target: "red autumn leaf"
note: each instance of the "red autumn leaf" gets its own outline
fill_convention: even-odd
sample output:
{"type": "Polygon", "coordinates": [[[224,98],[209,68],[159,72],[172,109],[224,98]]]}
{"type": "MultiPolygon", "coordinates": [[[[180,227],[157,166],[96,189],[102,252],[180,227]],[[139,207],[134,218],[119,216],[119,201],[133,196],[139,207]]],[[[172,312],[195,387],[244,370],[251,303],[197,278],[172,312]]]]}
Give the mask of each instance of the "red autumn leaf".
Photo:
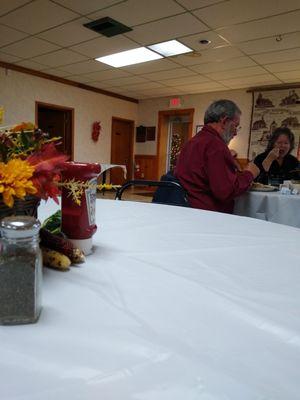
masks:
{"type": "Polygon", "coordinates": [[[68,156],[61,153],[56,149],[54,143],[49,143],[42,146],[40,151],[29,156],[27,160],[31,165],[35,166],[35,172],[46,171],[52,171],[60,167],[61,164],[69,158],[68,156]]]}
{"type": "Polygon", "coordinates": [[[36,187],[37,191],[36,195],[46,200],[50,197],[54,199],[58,203],[57,195],[61,193],[57,185],[57,183],[60,179],[61,164],[69,158],[69,157],[57,151],[55,147],[54,143],[49,143],[44,145],[40,151],[28,157],[27,160],[29,163],[35,167],[35,169],[32,180],[35,187],[36,187]]]}

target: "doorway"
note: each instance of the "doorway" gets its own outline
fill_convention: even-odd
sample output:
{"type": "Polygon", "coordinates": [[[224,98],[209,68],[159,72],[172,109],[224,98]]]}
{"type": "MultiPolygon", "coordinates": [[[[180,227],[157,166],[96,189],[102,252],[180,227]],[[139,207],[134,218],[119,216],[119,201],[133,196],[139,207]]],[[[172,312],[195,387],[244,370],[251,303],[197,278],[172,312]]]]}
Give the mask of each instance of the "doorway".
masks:
{"type": "MultiPolygon", "coordinates": [[[[111,147],[111,164],[126,165],[127,171],[127,180],[132,179],[133,163],[133,149],[134,127],[134,121],[115,117],[112,117],[112,124],[111,147]]],[[[110,170],[110,180],[112,184],[118,185],[122,185],[125,181],[123,170],[119,168],[115,168],[110,170]]]]}
{"type": "Polygon", "coordinates": [[[183,146],[187,141],[189,137],[188,135],[189,123],[189,116],[171,116],[169,120],[168,144],[167,149],[167,156],[166,171],[173,171],[176,163],[177,157],[183,146]]]}
{"type": "Polygon", "coordinates": [[[74,109],[40,102],[36,102],[36,125],[43,131],[47,133],[52,137],[61,137],[61,143],[56,146],[59,151],[65,154],[69,155],[71,161],[74,155],[73,143],[74,109]]]}
{"type": "Polygon", "coordinates": [[[178,110],[173,110],[159,111],[158,126],[158,141],[157,145],[158,163],[158,171],[157,180],[170,169],[174,168],[178,152],[180,151],[185,142],[191,138],[192,136],[194,109],[182,109],[178,110]]]}

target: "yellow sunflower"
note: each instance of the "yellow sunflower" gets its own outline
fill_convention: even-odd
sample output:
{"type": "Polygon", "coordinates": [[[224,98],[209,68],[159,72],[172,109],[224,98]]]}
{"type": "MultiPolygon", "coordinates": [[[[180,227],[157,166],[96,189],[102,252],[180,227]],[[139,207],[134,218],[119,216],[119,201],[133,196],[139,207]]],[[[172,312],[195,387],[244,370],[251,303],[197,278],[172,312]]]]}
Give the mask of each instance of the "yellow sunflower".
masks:
{"type": "Polygon", "coordinates": [[[31,180],[34,170],[34,166],[31,166],[27,161],[18,159],[12,159],[6,163],[0,162],[0,194],[2,194],[3,200],[8,207],[12,207],[14,203],[14,197],[22,199],[28,194],[35,194],[37,191],[33,184],[31,180]]]}

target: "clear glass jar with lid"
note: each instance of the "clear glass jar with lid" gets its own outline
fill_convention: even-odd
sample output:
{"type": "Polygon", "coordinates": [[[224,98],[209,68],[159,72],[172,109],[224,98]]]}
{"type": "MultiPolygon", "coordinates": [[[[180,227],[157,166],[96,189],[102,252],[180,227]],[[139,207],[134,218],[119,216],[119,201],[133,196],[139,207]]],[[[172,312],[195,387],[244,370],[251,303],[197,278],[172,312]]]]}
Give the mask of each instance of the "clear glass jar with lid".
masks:
{"type": "Polygon", "coordinates": [[[27,216],[12,216],[3,218],[0,222],[0,230],[1,234],[0,245],[0,324],[23,324],[37,322],[41,311],[42,260],[41,251],[39,245],[39,236],[40,222],[33,217],[27,216]]]}

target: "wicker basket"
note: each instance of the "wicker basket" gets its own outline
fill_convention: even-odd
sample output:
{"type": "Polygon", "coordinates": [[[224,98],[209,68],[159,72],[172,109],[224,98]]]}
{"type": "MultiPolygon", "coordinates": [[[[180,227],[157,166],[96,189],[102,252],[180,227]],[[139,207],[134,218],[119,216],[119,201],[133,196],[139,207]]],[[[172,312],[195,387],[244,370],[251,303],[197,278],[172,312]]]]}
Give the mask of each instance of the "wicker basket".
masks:
{"type": "Polygon", "coordinates": [[[16,199],[15,198],[14,204],[15,205],[11,208],[5,205],[2,200],[2,198],[0,195],[0,219],[1,219],[7,216],[18,215],[25,215],[37,217],[37,210],[40,203],[40,198],[33,196],[26,196],[24,200],[16,199]]]}

